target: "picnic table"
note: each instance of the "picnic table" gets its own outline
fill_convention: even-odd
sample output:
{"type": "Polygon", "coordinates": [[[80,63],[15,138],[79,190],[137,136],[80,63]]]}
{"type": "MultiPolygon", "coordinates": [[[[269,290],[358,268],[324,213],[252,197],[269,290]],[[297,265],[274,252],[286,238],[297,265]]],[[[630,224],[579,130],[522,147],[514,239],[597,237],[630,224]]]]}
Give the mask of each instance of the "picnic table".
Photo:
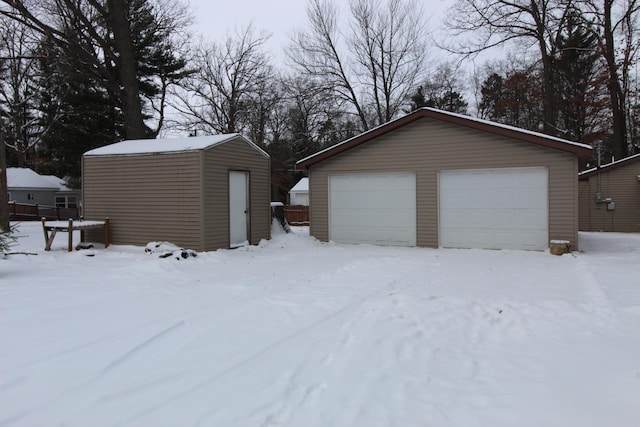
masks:
{"type": "Polygon", "coordinates": [[[81,242],[84,242],[84,230],[90,229],[101,228],[104,230],[104,240],[105,248],[109,246],[109,218],[107,218],[103,221],[84,220],[74,221],[72,218],[67,221],[47,221],[45,217],[42,217],[42,222],[45,241],[45,251],[49,251],[56,235],[59,231],[68,233],[68,251],[71,252],[73,247],[73,230],[81,230],[81,242]]]}

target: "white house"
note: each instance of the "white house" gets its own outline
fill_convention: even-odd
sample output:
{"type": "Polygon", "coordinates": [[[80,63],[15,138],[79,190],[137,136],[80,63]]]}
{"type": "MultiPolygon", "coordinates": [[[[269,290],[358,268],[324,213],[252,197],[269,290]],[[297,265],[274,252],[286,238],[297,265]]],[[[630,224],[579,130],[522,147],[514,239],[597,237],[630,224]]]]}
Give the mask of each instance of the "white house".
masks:
{"type": "Polygon", "coordinates": [[[290,205],[298,205],[309,206],[309,189],[308,178],[303,178],[289,191],[290,205]]]}

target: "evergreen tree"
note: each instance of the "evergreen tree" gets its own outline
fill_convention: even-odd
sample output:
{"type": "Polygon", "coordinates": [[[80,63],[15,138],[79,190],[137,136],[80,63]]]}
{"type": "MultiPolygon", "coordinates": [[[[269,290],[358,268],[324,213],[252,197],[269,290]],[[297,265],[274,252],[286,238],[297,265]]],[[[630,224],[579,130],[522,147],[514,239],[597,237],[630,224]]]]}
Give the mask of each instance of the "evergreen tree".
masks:
{"type": "Polygon", "coordinates": [[[412,110],[423,107],[430,107],[455,113],[467,114],[468,103],[466,102],[461,94],[464,89],[461,72],[450,63],[442,63],[437,66],[431,77],[418,87],[410,98],[412,110]]]}
{"type": "MultiPolygon", "coordinates": [[[[127,137],[124,113],[120,96],[115,96],[107,83],[86,72],[86,68],[79,63],[81,56],[67,55],[57,44],[45,39],[42,46],[43,54],[40,63],[42,74],[47,76],[47,85],[42,85],[40,109],[43,123],[52,123],[39,148],[41,171],[72,178],[73,183],[79,183],[82,154],[90,149],[116,142],[127,137]]],[[[146,136],[156,136],[163,124],[165,98],[168,87],[179,82],[189,72],[186,67],[186,61],[174,47],[174,41],[171,31],[172,27],[154,6],[158,3],[151,0],[129,0],[128,18],[134,51],[141,105],[147,124],[152,117],[155,121],[154,126],[146,125],[146,136]]],[[[80,40],[81,36],[77,32],[82,31],[80,26],[66,25],[65,39],[80,40]]],[[[101,27],[100,31],[109,32],[111,28],[98,20],[96,25],[101,27]]],[[[110,69],[115,80],[119,72],[115,63],[110,69]]]]}
{"type": "Polygon", "coordinates": [[[467,114],[467,110],[468,104],[459,92],[452,90],[446,90],[445,92],[431,97],[426,101],[426,106],[454,113],[467,114]]]}
{"type": "Polygon", "coordinates": [[[419,86],[416,91],[411,97],[411,110],[406,112],[414,111],[420,108],[427,106],[427,101],[424,92],[424,86],[419,86]]]}
{"type": "MultiPolygon", "coordinates": [[[[41,121],[50,124],[48,132],[43,136],[38,152],[40,160],[37,171],[70,178],[69,184],[73,187],[79,187],[81,172],[81,160],[83,153],[91,149],[109,144],[122,139],[123,133],[123,120],[121,112],[117,107],[105,88],[100,87],[77,70],[72,62],[60,63],[56,54],[43,56],[41,63],[42,71],[50,76],[48,84],[42,87],[40,109],[42,114],[41,121]]],[[[47,45],[46,49],[56,49],[55,46],[47,45]]]]}
{"type": "Polygon", "coordinates": [[[565,138],[575,141],[593,142],[593,138],[589,134],[593,132],[593,122],[597,115],[597,111],[605,108],[601,90],[605,89],[598,79],[598,66],[599,54],[597,50],[597,36],[592,29],[588,28],[578,11],[574,11],[567,21],[567,25],[558,41],[559,53],[555,63],[559,120],[558,125],[561,135],[565,138]]]}
{"type": "Polygon", "coordinates": [[[145,119],[156,118],[156,126],[152,129],[148,129],[149,135],[155,137],[161,129],[164,122],[164,113],[167,91],[169,86],[179,84],[186,77],[194,72],[187,68],[187,61],[173,37],[174,23],[154,7],[154,3],[150,0],[129,0],[129,6],[128,17],[130,25],[139,83],[142,107],[145,119]]]}
{"type": "Polygon", "coordinates": [[[504,78],[496,72],[492,72],[483,82],[481,88],[481,100],[479,104],[479,112],[481,118],[503,123],[505,114],[504,103],[504,78]]]}
{"type": "Polygon", "coordinates": [[[542,131],[544,122],[543,107],[543,91],[541,81],[541,71],[534,66],[528,67],[524,64],[519,64],[518,68],[500,72],[492,70],[481,86],[481,99],[479,105],[480,114],[482,118],[513,126],[535,131],[542,131]]]}

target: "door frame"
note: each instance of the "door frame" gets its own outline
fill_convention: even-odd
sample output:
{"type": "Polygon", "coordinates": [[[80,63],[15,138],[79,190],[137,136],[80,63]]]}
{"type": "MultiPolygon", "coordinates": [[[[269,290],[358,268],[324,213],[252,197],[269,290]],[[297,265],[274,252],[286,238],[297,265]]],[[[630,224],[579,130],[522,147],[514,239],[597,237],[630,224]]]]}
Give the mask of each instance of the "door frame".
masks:
{"type": "Polygon", "coordinates": [[[232,220],[231,215],[231,175],[234,173],[242,173],[246,178],[246,212],[245,216],[246,220],[246,241],[251,242],[251,174],[250,170],[236,169],[229,169],[227,175],[228,175],[227,186],[227,203],[228,225],[228,231],[227,235],[228,239],[228,247],[231,248],[240,247],[240,244],[233,244],[231,241],[231,224],[232,220]]]}

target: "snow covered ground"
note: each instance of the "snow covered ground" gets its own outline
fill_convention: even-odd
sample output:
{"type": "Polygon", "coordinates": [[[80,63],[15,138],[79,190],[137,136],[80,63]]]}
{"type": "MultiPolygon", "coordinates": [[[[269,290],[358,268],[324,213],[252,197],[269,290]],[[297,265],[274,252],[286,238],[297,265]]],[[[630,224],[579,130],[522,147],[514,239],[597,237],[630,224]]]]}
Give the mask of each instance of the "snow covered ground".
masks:
{"type": "Polygon", "coordinates": [[[338,245],[316,242],[300,227],[292,234],[275,233],[272,240],[258,246],[212,252],[181,260],[145,254],[143,247],[123,246],[66,253],[66,235],[57,236],[52,252],[46,252],[40,223],[20,223],[15,251],[34,252],[38,255],[11,255],[0,261],[0,426],[428,426],[637,427],[640,421],[640,234],[581,234],[581,253],[558,257],[538,252],[401,248],[338,245]]]}

